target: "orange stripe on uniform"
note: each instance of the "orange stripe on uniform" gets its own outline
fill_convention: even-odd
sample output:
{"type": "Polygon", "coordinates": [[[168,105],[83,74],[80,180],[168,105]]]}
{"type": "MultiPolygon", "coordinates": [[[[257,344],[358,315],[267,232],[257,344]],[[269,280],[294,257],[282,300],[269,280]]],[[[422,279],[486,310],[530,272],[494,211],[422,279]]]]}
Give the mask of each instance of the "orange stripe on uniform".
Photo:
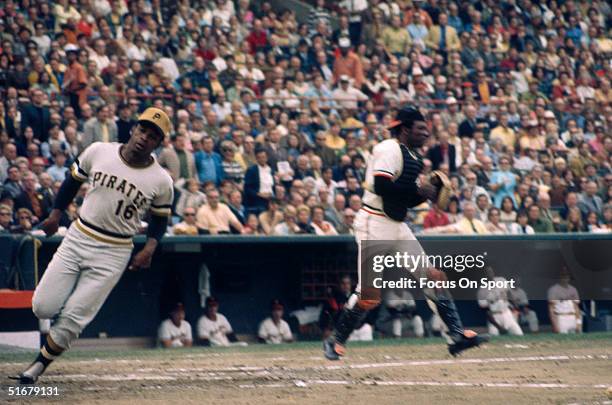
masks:
{"type": "Polygon", "coordinates": [[[376,212],[366,209],[368,208],[362,207],[361,209],[368,213],[372,215],[376,215],[378,216],[385,217],[385,215],[381,213],[376,212]]]}
{"type": "Polygon", "coordinates": [[[377,172],[372,175],[376,177],[379,176],[388,178],[393,179],[393,176],[391,174],[383,172],[377,172]]]}

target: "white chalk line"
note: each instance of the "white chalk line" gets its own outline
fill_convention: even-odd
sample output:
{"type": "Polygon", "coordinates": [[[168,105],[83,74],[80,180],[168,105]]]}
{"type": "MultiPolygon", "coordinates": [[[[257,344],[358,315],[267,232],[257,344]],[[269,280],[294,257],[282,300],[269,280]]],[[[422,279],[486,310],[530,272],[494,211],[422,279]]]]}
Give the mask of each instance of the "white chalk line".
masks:
{"type": "Polygon", "coordinates": [[[554,388],[575,389],[579,388],[596,389],[607,388],[606,384],[575,384],[553,383],[505,383],[483,382],[456,382],[450,381],[446,382],[436,381],[389,381],[367,380],[322,380],[297,380],[290,383],[254,384],[240,384],[239,388],[247,389],[264,388],[282,388],[297,387],[302,388],[314,385],[359,385],[382,386],[421,386],[454,387],[502,388],[554,388]]]}
{"type": "MultiPolygon", "coordinates": [[[[342,364],[309,367],[259,366],[233,366],[212,368],[208,367],[184,367],[163,369],[167,373],[241,373],[251,375],[259,372],[264,373],[273,372],[322,371],[402,367],[412,367],[442,365],[481,364],[524,362],[567,361],[587,361],[608,360],[612,359],[611,355],[602,354],[598,355],[565,355],[543,356],[502,357],[486,358],[450,359],[428,360],[414,360],[371,363],[342,364]]],[[[72,364],[125,364],[142,363],[142,361],[112,360],[70,362],[72,364]]],[[[160,368],[142,368],[136,369],[142,373],[160,373],[160,368]]],[[[5,363],[5,366],[22,366],[30,363],[5,363]]],[[[80,375],[74,378],[83,378],[80,375]]]]}

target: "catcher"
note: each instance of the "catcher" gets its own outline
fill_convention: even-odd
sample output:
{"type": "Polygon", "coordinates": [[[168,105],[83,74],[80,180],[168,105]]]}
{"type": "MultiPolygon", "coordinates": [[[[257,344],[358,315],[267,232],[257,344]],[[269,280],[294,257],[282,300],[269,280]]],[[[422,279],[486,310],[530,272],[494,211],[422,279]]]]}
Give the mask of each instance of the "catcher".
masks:
{"type": "MultiPolygon", "coordinates": [[[[427,200],[431,200],[444,210],[450,198],[450,182],[442,172],[433,172],[428,181],[419,181],[423,166],[422,156],[415,150],[424,145],[430,135],[425,119],[420,110],[407,106],[398,112],[396,119],[388,126],[394,138],[385,140],[375,146],[366,171],[366,181],[368,185],[363,198],[363,205],[354,222],[354,229],[361,256],[361,241],[366,240],[383,240],[416,241],[415,237],[404,221],[409,208],[416,206],[427,200]]],[[[335,324],[335,329],[331,336],[324,341],[324,356],[331,360],[337,360],[345,354],[345,344],[350,334],[366,315],[368,311],[380,304],[380,290],[374,291],[368,290],[367,299],[362,298],[361,279],[355,291],[349,298],[335,324]]],[[[439,315],[448,328],[447,341],[450,354],[456,355],[467,349],[477,346],[488,340],[487,336],[478,335],[474,332],[464,329],[456,307],[448,291],[441,289],[425,289],[424,293],[432,310],[439,315]]],[[[444,273],[436,269],[423,266],[413,273],[415,278],[444,279],[444,273]]],[[[417,242],[418,249],[422,253],[422,249],[417,242]]],[[[362,265],[359,257],[358,266],[362,265]]]]}

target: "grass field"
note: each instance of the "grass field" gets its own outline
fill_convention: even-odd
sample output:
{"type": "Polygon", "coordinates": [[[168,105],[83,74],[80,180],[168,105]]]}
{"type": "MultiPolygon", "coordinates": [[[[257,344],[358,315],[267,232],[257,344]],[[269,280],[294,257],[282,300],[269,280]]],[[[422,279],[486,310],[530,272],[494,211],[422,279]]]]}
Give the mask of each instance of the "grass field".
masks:
{"type": "Polygon", "coordinates": [[[244,348],[215,349],[209,348],[94,351],[72,351],[52,365],[38,384],[45,387],[58,387],[58,397],[9,396],[8,391],[12,384],[5,376],[18,372],[32,360],[33,352],[0,351],[0,402],[27,402],[38,399],[71,403],[105,403],[112,400],[130,404],[157,401],[164,403],[287,404],[333,404],[494,403],[612,404],[612,400],[606,396],[606,388],[612,385],[612,333],[598,333],[573,336],[542,334],[520,338],[499,337],[484,347],[470,351],[456,359],[449,356],[441,339],[380,340],[375,342],[350,345],[347,357],[340,362],[328,362],[322,358],[320,344],[309,342],[278,346],[255,345],[244,348]]]}

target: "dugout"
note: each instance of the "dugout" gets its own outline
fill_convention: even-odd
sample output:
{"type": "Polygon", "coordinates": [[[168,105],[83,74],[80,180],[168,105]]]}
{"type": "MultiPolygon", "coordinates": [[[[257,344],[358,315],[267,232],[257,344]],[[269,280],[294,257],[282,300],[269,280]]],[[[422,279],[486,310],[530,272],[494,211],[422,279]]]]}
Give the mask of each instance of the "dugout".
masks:
{"type": "MultiPolygon", "coordinates": [[[[221,235],[223,236],[165,237],[155,256],[151,270],[125,273],[98,315],[83,333],[82,337],[153,337],[172,302],[184,302],[188,320],[194,328],[201,313],[205,295],[211,293],[221,301],[220,312],[226,315],[238,334],[255,334],[258,323],[268,314],[270,300],[277,297],[284,302],[287,314],[292,310],[319,303],[325,297],[330,286],[335,284],[340,274],[356,272],[357,247],[351,236],[314,236],[274,237],[221,235]]],[[[428,236],[419,238],[428,253],[441,249],[445,251],[487,250],[490,257],[500,257],[495,250],[507,252],[495,267],[502,268],[546,269],[548,276],[557,272],[566,252],[574,251],[572,266],[584,266],[604,272],[612,270],[612,239],[607,235],[577,234],[553,234],[526,236],[428,236]]],[[[0,240],[0,288],[33,289],[61,240],[57,237],[38,239],[27,236],[1,235],[0,240]],[[40,240],[38,255],[33,254],[40,240]]],[[[0,331],[32,330],[37,321],[27,308],[7,309],[6,297],[0,293],[0,331]]],[[[466,325],[484,327],[485,317],[474,300],[460,300],[457,305],[466,325]]],[[[538,301],[530,294],[531,303],[542,324],[548,324],[547,304],[540,296],[538,301]]],[[[425,302],[419,302],[419,311],[428,317],[425,302]]],[[[597,306],[604,311],[610,303],[600,299],[597,306]]],[[[144,241],[143,236],[135,239],[137,250],[144,241]]]]}

